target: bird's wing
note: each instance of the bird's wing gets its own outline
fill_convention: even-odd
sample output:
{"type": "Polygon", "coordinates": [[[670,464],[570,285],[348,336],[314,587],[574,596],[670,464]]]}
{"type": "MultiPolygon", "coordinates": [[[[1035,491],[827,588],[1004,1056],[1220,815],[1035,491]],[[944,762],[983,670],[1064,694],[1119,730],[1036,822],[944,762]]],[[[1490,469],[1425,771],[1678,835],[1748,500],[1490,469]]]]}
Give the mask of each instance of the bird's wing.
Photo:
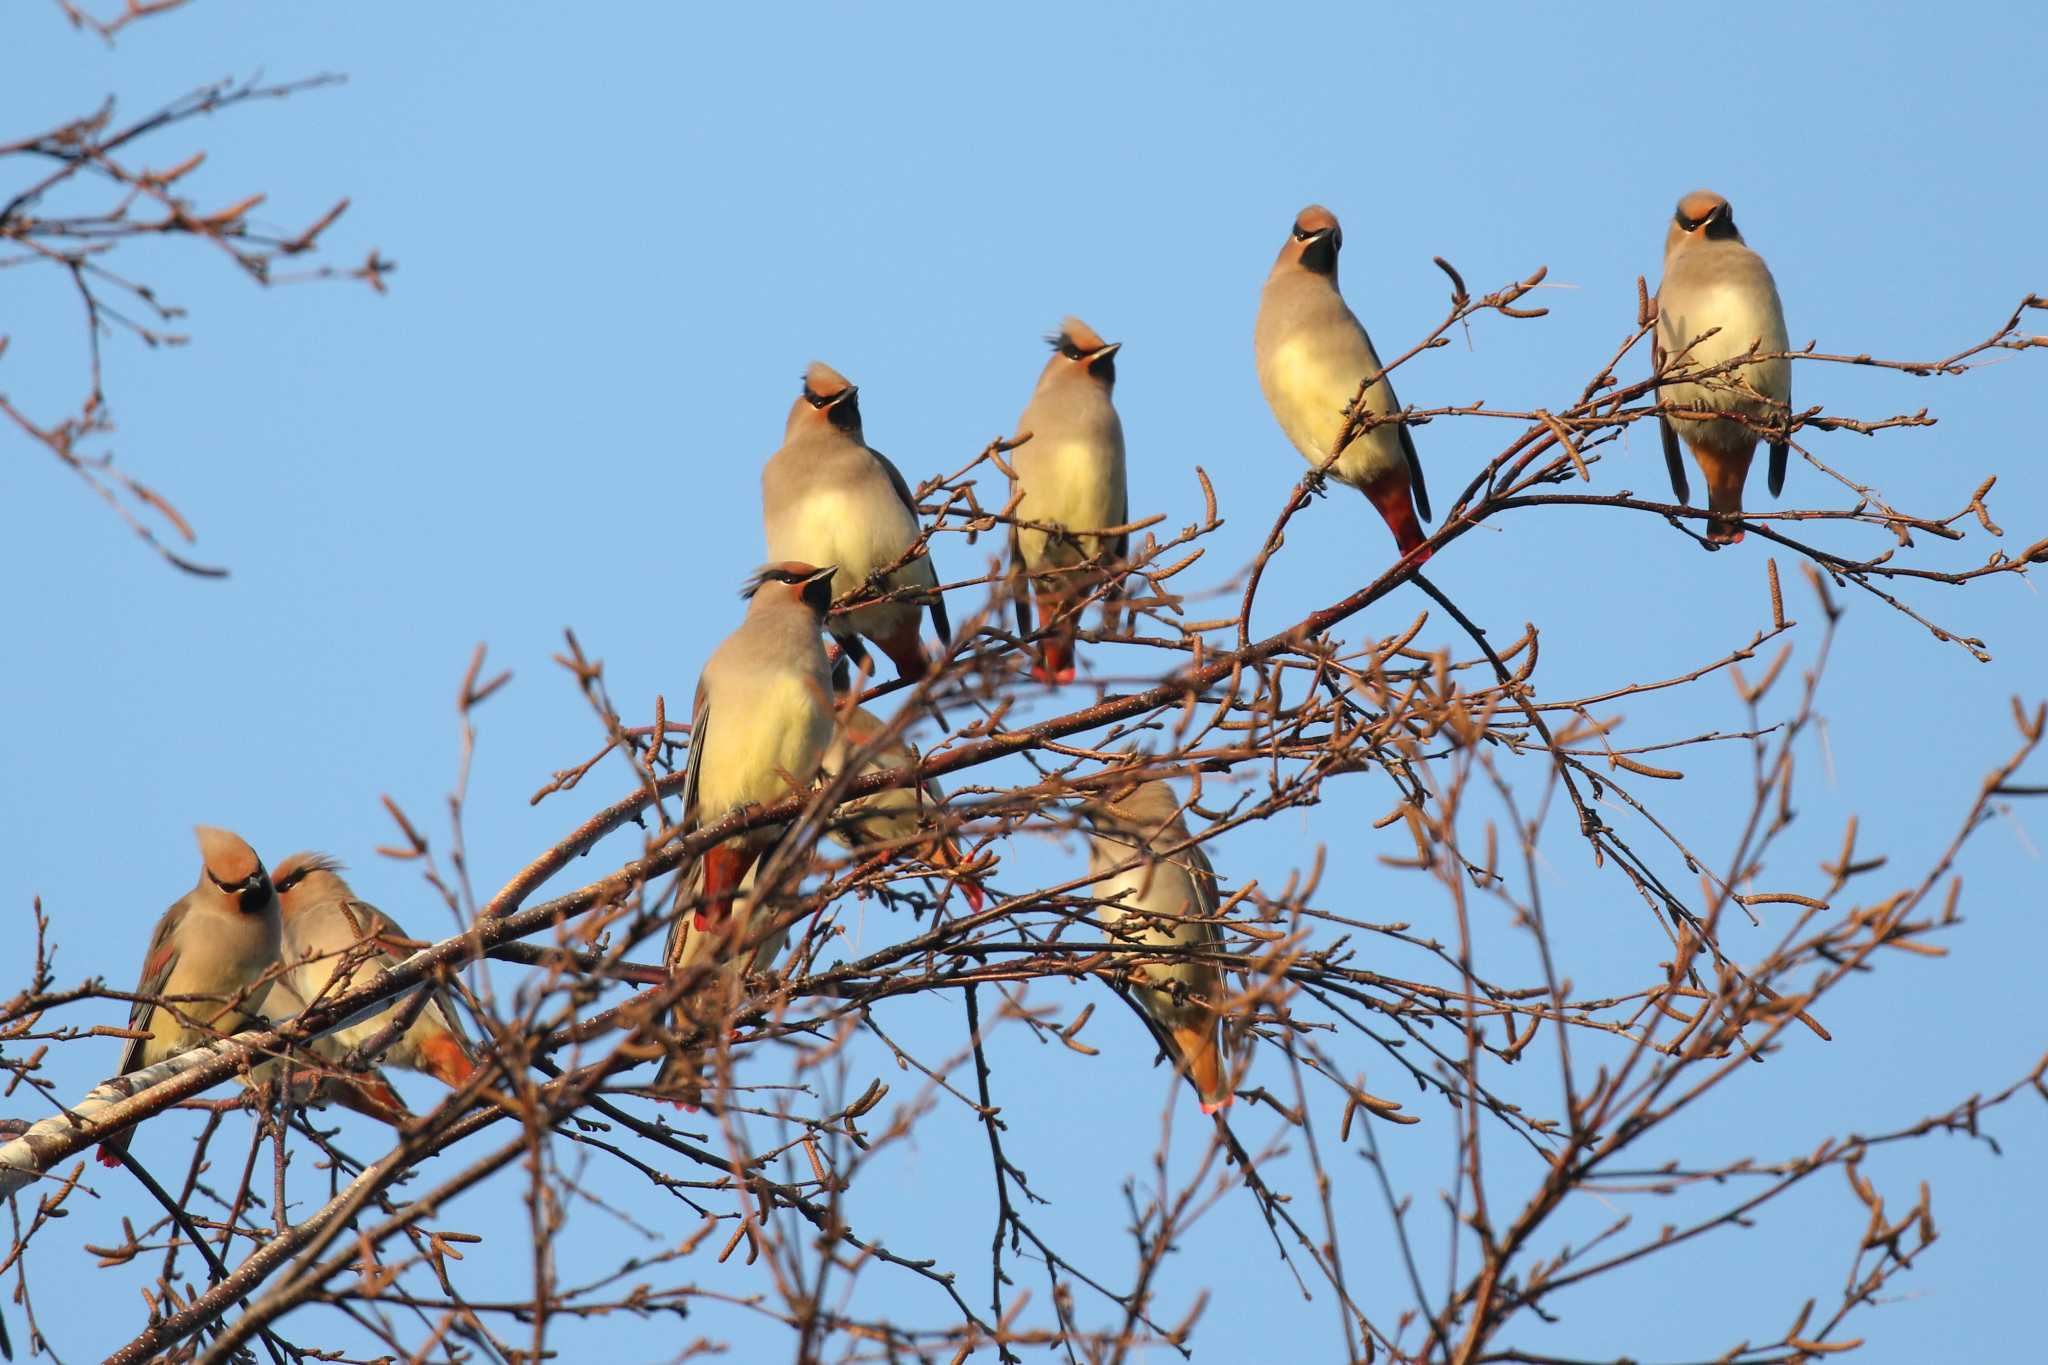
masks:
{"type": "MultiPolygon", "coordinates": [[[[919,514],[914,494],[901,472],[885,455],[871,449],[869,450],[886,474],[896,495],[905,508],[910,512],[914,522],[918,520],[919,514]]],[[[951,644],[950,624],[942,595],[934,592],[928,603],[934,631],[942,643],[951,644]]],[[[929,550],[924,557],[929,562],[929,550]]]]}
{"type": "Polygon", "coordinates": [[[877,451],[869,450],[886,474],[898,498],[915,518],[918,514],[917,504],[912,490],[898,468],[885,456],[877,451]]]}
{"type": "MultiPolygon", "coordinates": [[[[1689,503],[1689,486],[1676,433],[1668,418],[1660,413],[1658,420],[1662,445],[1673,492],[1679,504],[1689,503]]],[[[1657,371],[1663,368],[1665,355],[1661,342],[1653,334],[1652,343],[1653,366],[1657,371]]]]}
{"type": "MultiPolygon", "coordinates": [[[[359,936],[375,944],[381,955],[380,965],[388,969],[415,953],[414,939],[386,913],[366,902],[350,899],[344,907],[359,936]]],[[[466,1051],[470,1050],[470,1038],[462,1021],[453,992],[445,986],[432,987],[428,1008],[437,1012],[446,1028],[458,1039],[466,1051]]]]}
{"type": "Polygon", "coordinates": [[[1420,518],[1426,522],[1432,518],[1422,466],[1408,426],[1403,422],[1397,428],[1400,445],[1408,465],[1412,492],[1420,518]]]}
{"type": "Polygon", "coordinates": [[[708,697],[701,677],[693,701],[690,741],[688,750],[683,791],[683,823],[687,830],[695,821],[702,762],[708,728],[709,712],[708,697]]]}
{"type": "MultiPolygon", "coordinates": [[[[1432,517],[1422,466],[1408,426],[1404,421],[1396,424],[1398,442],[1407,465],[1412,493],[1418,514],[1426,522],[1432,517]]],[[[1383,373],[1378,385],[1385,391],[1389,413],[1397,414],[1402,410],[1400,402],[1394,391],[1391,380],[1383,373]]],[[[1371,344],[1368,337],[1367,344],[1369,349],[1371,344]]]]}
{"type": "Polygon", "coordinates": [[[1184,861],[1189,872],[1195,900],[1192,908],[1196,916],[1204,922],[1204,938],[1215,939],[1218,933],[1215,923],[1220,907],[1220,903],[1217,878],[1210,861],[1200,845],[1191,844],[1176,856],[1184,861]]]}
{"type": "MultiPolygon", "coordinates": [[[[188,902],[182,899],[169,909],[159,921],[151,939],[135,994],[140,998],[131,1004],[129,1028],[133,1030],[150,1030],[157,1005],[151,999],[163,995],[179,958],[178,929],[187,913],[188,902]]],[[[124,1053],[118,1074],[124,1075],[140,1068],[148,1039],[130,1039],[124,1053]]]]}
{"type": "Polygon", "coordinates": [[[1009,579],[1013,612],[1019,636],[1029,636],[1033,629],[1030,589],[1022,555],[1020,528],[1013,522],[1008,529],[1009,579]]]}

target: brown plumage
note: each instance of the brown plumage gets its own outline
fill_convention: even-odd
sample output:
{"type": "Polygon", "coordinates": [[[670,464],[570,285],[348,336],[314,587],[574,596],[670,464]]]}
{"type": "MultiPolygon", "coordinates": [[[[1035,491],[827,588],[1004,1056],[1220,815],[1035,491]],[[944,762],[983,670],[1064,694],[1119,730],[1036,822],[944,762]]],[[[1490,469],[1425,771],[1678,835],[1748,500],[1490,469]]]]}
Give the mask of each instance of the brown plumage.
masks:
{"type": "MultiPolygon", "coordinates": [[[[195,831],[203,865],[195,887],[161,915],[149,942],[127,1027],[148,1034],[128,1041],[117,1074],[125,1076],[216,1038],[259,1025],[258,1003],[279,960],[280,929],[278,900],[270,876],[250,844],[226,830],[201,825],[195,831]]],[[[120,1165],[133,1129],[110,1136],[101,1146],[98,1159],[107,1166],[120,1165]]]]}
{"type": "MultiPolygon", "coordinates": [[[[411,954],[410,938],[388,914],[358,898],[341,875],[342,864],[327,855],[301,851],[281,861],[275,874],[282,914],[282,958],[286,972],[265,1009],[279,1019],[368,984],[411,954]]],[[[384,1046],[380,1061],[426,1074],[455,1089],[467,1083],[476,1068],[474,1052],[451,990],[429,987],[427,1001],[413,1012],[409,994],[369,1017],[324,1035],[311,1046],[316,1055],[336,1063],[387,1032],[400,1017],[410,1012],[410,1023],[384,1046]]],[[[379,1104],[397,1104],[401,1117],[405,1111],[387,1082],[374,1069],[359,1082],[379,1104]]],[[[348,1104],[347,1077],[335,1077],[344,1086],[335,1096],[348,1104]]]]}
{"type": "MultiPolygon", "coordinates": [[[[834,583],[834,567],[792,562],[767,566],[751,580],[747,616],[706,661],[697,689],[683,793],[683,828],[687,834],[749,805],[770,803],[812,788],[835,731],[831,678],[821,638],[834,583]]],[[[702,897],[691,928],[698,934],[723,935],[741,885],[760,856],[782,836],[782,828],[772,827],[735,835],[703,853],[696,874],[702,897]]],[[[698,1058],[672,1056],[655,1084],[687,1098],[697,1093],[698,1058]]],[[[676,1031],[688,1037],[700,1032],[701,1020],[688,996],[676,1008],[676,1031]]]]}
{"type": "MultiPolygon", "coordinates": [[[[1783,354],[1789,345],[1781,303],[1769,267],[1744,242],[1727,199],[1701,189],[1681,198],[1667,230],[1664,273],[1660,286],[1653,361],[1659,370],[1681,354],[1687,367],[1697,371],[1725,364],[1751,351],[1783,354]]],[[[1710,379],[1664,383],[1659,396],[1664,406],[1703,414],[1696,417],[1660,415],[1660,433],[1674,494],[1682,504],[1691,496],[1678,443],[1684,441],[1706,480],[1710,512],[1705,539],[1716,545],[1740,542],[1743,489],[1761,431],[1784,422],[1791,398],[1791,362],[1780,354],[1777,359],[1752,362],[1710,379]]],[[[1782,491],[1789,451],[1787,440],[1771,439],[1768,487],[1775,497],[1782,491]]]]}
{"type": "Polygon", "coordinates": [[[879,589],[893,597],[832,617],[829,628],[850,656],[865,658],[860,639],[865,636],[887,653],[903,678],[921,678],[929,666],[919,634],[919,617],[927,607],[940,641],[950,642],[950,626],[929,551],[903,562],[922,532],[913,492],[895,465],[865,442],[856,386],[822,361],[807,368],[802,391],[789,410],[783,445],[769,458],[762,475],[764,528],[770,559],[836,566],[831,592],[835,601],[852,596],[880,574],[879,589]]]}
{"type": "MultiPolygon", "coordinates": [[[[1338,258],[1343,238],[1336,216],[1318,204],[1300,211],[1262,289],[1255,329],[1255,357],[1261,389],[1288,439],[1307,462],[1319,468],[1330,458],[1347,425],[1347,411],[1364,380],[1383,371],[1371,340],[1338,289],[1338,258]]],[[[1402,554],[1420,563],[1430,557],[1421,523],[1430,517],[1426,486],[1414,443],[1405,422],[1388,422],[1359,433],[1328,468],[1332,477],[1362,491],[1392,529],[1402,554]]],[[[1362,403],[1372,414],[1385,416],[1402,410],[1389,380],[1381,377],[1366,393],[1362,403]]]]}
{"type": "MultiPolygon", "coordinates": [[[[1017,438],[1030,437],[1009,454],[1018,519],[1036,524],[1011,527],[1010,556],[1012,576],[1027,581],[1044,632],[1032,676],[1055,685],[1074,678],[1075,602],[1104,585],[1104,624],[1113,630],[1129,534],[1101,534],[1129,521],[1124,435],[1112,398],[1118,343],[1109,343],[1079,318],[1067,317],[1050,341],[1053,352],[1017,425],[1017,438]]],[[[1013,585],[1013,601],[1020,635],[1034,631],[1024,582],[1013,585]]]]}
{"type": "MultiPolygon", "coordinates": [[[[971,911],[982,910],[986,892],[977,877],[964,874],[970,862],[951,833],[926,835],[944,804],[944,793],[935,779],[928,779],[920,788],[893,787],[843,803],[834,813],[829,836],[846,848],[858,850],[881,845],[895,849],[892,856],[920,859],[937,868],[955,873],[960,890],[971,911]]],[[[826,760],[827,771],[840,772],[853,755],[872,746],[886,728],[881,718],[857,706],[842,712],[842,724],[826,760]]],[[[898,738],[880,746],[862,762],[856,776],[914,766],[919,756],[906,742],[898,738]]]]}
{"type": "MultiPolygon", "coordinates": [[[[1212,956],[1219,952],[1217,877],[1200,846],[1192,843],[1174,789],[1160,780],[1114,790],[1083,802],[1082,811],[1092,827],[1089,853],[1090,893],[1099,903],[1095,911],[1112,938],[1166,949],[1195,950],[1212,956]]],[[[1204,1114],[1228,1108],[1233,1098],[1229,1060],[1223,1049],[1223,1022],[1227,996],[1221,971],[1212,960],[1171,956],[1147,962],[1138,954],[1130,975],[1134,997],[1166,1041],[1171,1056],[1198,1092],[1204,1114]]]]}

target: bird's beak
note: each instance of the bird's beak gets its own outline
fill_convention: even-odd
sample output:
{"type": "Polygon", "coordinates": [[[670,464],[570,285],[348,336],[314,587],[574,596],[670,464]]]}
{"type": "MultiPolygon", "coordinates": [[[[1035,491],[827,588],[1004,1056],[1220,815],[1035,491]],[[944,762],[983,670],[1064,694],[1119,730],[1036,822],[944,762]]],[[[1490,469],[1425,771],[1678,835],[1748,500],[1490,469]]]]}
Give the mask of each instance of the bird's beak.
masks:
{"type": "Polygon", "coordinates": [[[211,871],[207,874],[218,889],[236,901],[237,909],[244,913],[256,913],[261,911],[275,892],[267,871],[260,869],[247,878],[232,884],[223,882],[213,877],[211,871]]]}
{"type": "Polygon", "coordinates": [[[797,586],[798,598],[821,615],[828,613],[833,597],[831,585],[833,578],[837,571],[836,567],[828,565],[817,569],[797,586]]]}

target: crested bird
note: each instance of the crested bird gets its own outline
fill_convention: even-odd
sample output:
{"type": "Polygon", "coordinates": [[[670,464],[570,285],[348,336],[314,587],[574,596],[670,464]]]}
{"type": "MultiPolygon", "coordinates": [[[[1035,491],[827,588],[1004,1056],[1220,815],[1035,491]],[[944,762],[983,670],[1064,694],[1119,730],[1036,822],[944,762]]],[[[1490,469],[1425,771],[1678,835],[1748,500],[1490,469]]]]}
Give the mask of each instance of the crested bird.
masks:
{"type": "MultiPolygon", "coordinates": [[[[260,858],[246,841],[224,829],[199,825],[195,831],[203,865],[196,885],[162,914],[149,941],[127,1027],[149,1035],[128,1040],[117,1075],[133,1073],[214,1039],[262,1023],[257,1002],[266,991],[265,978],[279,965],[280,913],[274,885],[260,858]]],[[[133,1131],[129,1129],[112,1135],[99,1146],[99,1161],[106,1166],[119,1166],[133,1131]]]]}
{"type": "MultiPolygon", "coordinates": [[[[1013,576],[1028,580],[1045,636],[1031,674],[1052,685],[1073,679],[1075,621],[1067,606],[1105,579],[1104,620],[1113,629],[1121,565],[1128,551],[1128,531],[1103,536],[1104,529],[1121,527],[1129,519],[1124,435],[1112,397],[1118,343],[1108,343],[1083,321],[1069,316],[1049,340],[1053,351],[1017,424],[1016,438],[1030,437],[1010,453],[1016,518],[1029,524],[1011,526],[1010,555],[1013,576]],[[1074,571],[1097,560],[1106,561],[1085,578],[1074,571]]],[[[1021,587],[1013,599],[1020,635],[1032,634],[1031,605],[1021,587]]]]}
{"type": "Polygon", "coordinates": [[[1263,287],[1255,328],[1255,355],[1260,386],[1280,426],[1301,455],[1318,470],[1336,454],[1328,473],[1366,495],[1392,530],[1402,555],[1420,564],[1431,556],[1420,522],[1430,518],[1426,484],[1407,423],[1391,419],[1361,431],[1337,454],[1355,398],[1374,416],[1387,417],[1402,410],[1367,333],[1338,290],[1338,259],[1343,236],[1336,216],[1318,204],[1300,211],[1263,287]],[[1359,388],[1370,376],[1375,380],[1360,399],[1359,388]]]}
{"type": "Polygon", "coordinates": [[[1714,546],[1741,542],[1742,494],[1755,448],[1764,431],[1770,431],[1768,487],[1774,498],[1782,492],[1789,451],[1789,440],[1777,434],[1790,410],[1791,382],[1788,335],[1776,283],[1762,258],[1743,241],[1727,200],[1710,190],[1694,190],[1679,201],[1667,232],[1663,275],[1658,292],[1653,362],[1660,374],[1670,358],[1679,358],[1693,370],[1712,369],[1754,351],[1775,357],[1735,366],[1725,374],[1661,385],[1661,403],[1705,415],[1687,416],[1659,413],[1660,434],[1674,494],[1681,504],[1689,501],[1689,486],[1679,448],[1680,439],[1690,449],[1707,485],[1710,512],[1705,540],[1714,546]]]}
{"type": "MultiPolygon", "coordinates": [[[[388,914],[359,899],[341,876],[342,864],[327,855],[301,851],[284,859],[276,868],[275,883],[281,907],[283,974],[268,1010],[274,1015],[287,1014],[367,985],[410,953],[405,932],[388,914]]],[[[312,1044],[316,1055],[338,1062],[366,1042],[389,1036],[379,1061],[432,1076],[453,1089],[466,1084],[476,1070],[475,1049],[462,1023],[451,990],[432,986],[416,1010],[407,995],[369,1017],[324,1035],[312,1044]],[[409,1014],[403,1029],[389,1032],[409,1014]]],[[[389,1083],[373,1072],[360,1082],[374,1100],[405,1110],[389,1083]]]]}
{"type": "MultiPolygon", "coordinates": [[[[1150,781],[1084,799],[1081,810],[1089,825],[1089,894],[1099,903],[1093,912],[1114,939],[1162,949],[1219,951],[1217,882],[1209,859],[1189,835],[1174,788],[1162,781],[1150,781]]],[[[1215,1114],[1233,1101],[1229,1064],[1221,1042],[1226,995],[1222,974],[1215,963],[1194,958],[1164,958],[1131,968],[1132,995],[1166,1042],[1168,1055],[1196,1089],[1204,1114],[1215,1114]]]]}
{"type": "Polygon", "coordinates": [[[829,628],[848,656],[864,659],[863,636],[880,646],[906,680],[922,679],[930,667],[919,634],[919,617],[927,606],[939,641],[951,642],[946,608],[928,549],[905,560],[922,535],[914,495],[896,466],[865,442],[856,386],[824,363],[811,364],[787,420],[784,441],[762,470],[763,513],[770,560],[836,565],[831,597],[843,600],[879,577],[876,587],[892,598],[861,606],[832,619],[829,628]]]}
{"type": "MultiPolygon", "coordinates": [[[[686,833],[714,824],[739,809],[810,790],[823,764],[836,727],[831,676],[821,637],[833,593],[836,567],[789,562],[766,566],[755,575],[745,593],[751,599],[744,619],[705,663],[696,691],[683,793],[683,827],[686,833]]],[[[690,928],[697,934],[732,938],[733,900],[754,863],[782,836],[779,828],[763,828],[735,835],[702,852],[695,875],[701,895],[690,928]]],[[[656,1086],[695,1094],[696,1057],[666,1063],[656,1086]]],[[[703,1002],[692,992],[676,1002],[678,1032],[693,1035],[704,1022],[703,1002]]]]}

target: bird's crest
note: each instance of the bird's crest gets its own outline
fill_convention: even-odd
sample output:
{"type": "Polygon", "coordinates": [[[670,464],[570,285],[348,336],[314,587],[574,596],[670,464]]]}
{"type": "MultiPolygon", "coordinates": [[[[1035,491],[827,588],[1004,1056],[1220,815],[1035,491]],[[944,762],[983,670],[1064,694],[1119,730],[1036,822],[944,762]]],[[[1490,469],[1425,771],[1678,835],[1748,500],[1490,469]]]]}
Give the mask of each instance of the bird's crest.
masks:
{"type": "Polygon", "coordinates": [[[1295,221],[1295,232],[1300,233],[1311,233],[1339,229],[1338,219],[1331,211],[1319,204],[1312,204],[1301,210],[1295,221]]]}
{"type": "Polygon", "coordinates": [[[1710,190],[1700,189],[1687,194],[1679,200],[1676,209],[1676,217],[1695,225],[1707,219],[1718,209],[1725,209],[1728,205],[1724,197],[1710,190]]]}
{"type": "Polygon", "coordinates": [[[335,856],[309,851],[302,851],[290,855],[282,861],[274,871],[273,880],[278,893],[282,895],[308,876],[316,872],[324,872],[338,876],[344,869],[344,864],[335,856]]]}
{"type": "Polygon", "coordinates": [[[799,561],[786,561],[761,567],[748,579],[741,592],[742,598],[751,599],[769,584],[797,585],[809,582],[829,571],[799,561]]]}
{"type": "Polygon", "coordinates": [[[251,846],[244,840],[230,831],[203,825],[194,828],[206,873],[216,882],[225,886],[235,886],[247,881],[262,871],[261,860],[251,846]]]}
{"type": "Polygon", "coordinates": [[[1071,349],[1085,355],[1101,350],[1106,344],[1102,337],[1092,328],[1076,317],[1063,317],[1059,330],[1045,339],[1053,349],[1064,351],[1071,349]]]}
{"type": "Polygon", "coordinates": [[[855,387],[847,378],[831,367],[821,362],[813,362],[806,370],[804,376],[804,393],[807,398],[829,400],[836,398],[855,387]]]}

